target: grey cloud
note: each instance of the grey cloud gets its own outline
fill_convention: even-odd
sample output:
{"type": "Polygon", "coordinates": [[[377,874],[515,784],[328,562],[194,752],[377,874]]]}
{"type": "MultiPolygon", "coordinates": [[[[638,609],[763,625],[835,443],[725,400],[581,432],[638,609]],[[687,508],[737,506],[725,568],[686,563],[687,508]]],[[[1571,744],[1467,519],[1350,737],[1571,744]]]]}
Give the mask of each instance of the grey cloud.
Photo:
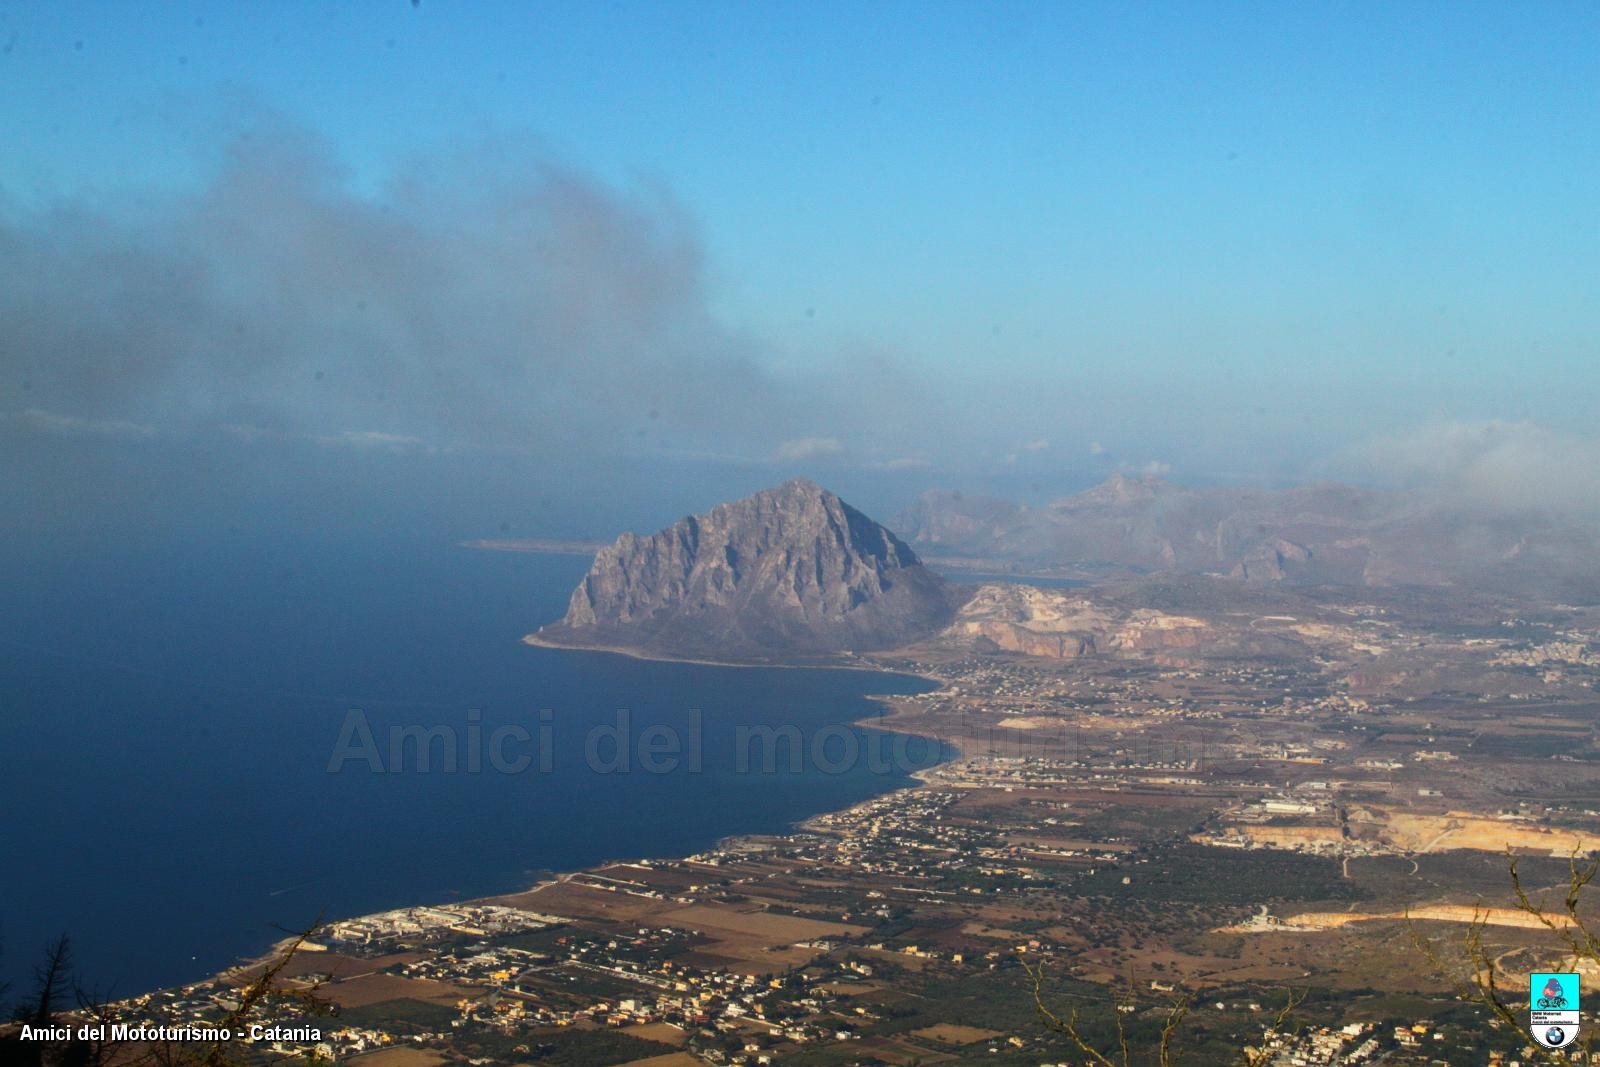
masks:
{"type": "Polygon", "coordinates": [[[1348,451],[1337,465],[1341,473],[1385,485],[1425,488],[1465,504],[1507,511],[1530,510],[1587,515],[1600,514],[1600,439],[1556,431],[1534,423],[1491,420],[1478,422],[1440,421],[1376,439],[1348,451]]]}
{"type": "Polygon", "coordinates": [[[318,438],[318,443],[326,446],[397,451],[407,451],[427,447],[426,442],[415,436],[368,431],[348,430],[338,434],[326,435],[318,438]]]}
{"type": "Polygon", "coordinates": [[[703,249],[692,218],[659,187],[612,188],[546,160],[508,166],[491,153],[417,161],[373,197],[352,192],[328,151],[311,135],[268,122],[230,145],[214,179],[192,195],[130,199],[117,206],[70,204],[0,222],[0,310],[0,411],[55,413],[25,418],[35,429],[62,433],[69,426],[157,427],[175,433],[227,428],[234,440],[268,444],[285,438],[363,446],[572,452],[676,450],[771,456],[798,441],[840,440],[884,422],[877,382],[893,372],[877,357],[797,376],[772,371],[759,345],[725,328],[709,313],[703,249]]]}
{"type": "Polygon", "coordinates": [[[150,424],[116,419],[103,420],[89,419],[36,408],[28,408],[18,412],[8,413],[4,418],[16,425],[39,433],[79,437],[99,437],[149,440],[158,436],[158,430],[150,424]]]}
{"type": "Polygon", "coordinates": [[[804,437],[781,442],[775,452],[775,458],[780,461],[792,461],[840,457],[847,451],[844,445],[835,437],[804,437]]]}

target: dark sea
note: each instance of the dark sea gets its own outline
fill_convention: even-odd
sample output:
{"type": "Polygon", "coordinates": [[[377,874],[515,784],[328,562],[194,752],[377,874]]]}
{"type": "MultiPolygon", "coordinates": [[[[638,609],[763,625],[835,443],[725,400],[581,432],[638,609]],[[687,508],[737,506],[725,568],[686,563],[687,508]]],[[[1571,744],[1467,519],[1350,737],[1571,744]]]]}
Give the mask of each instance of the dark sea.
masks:
{"type": "Polygon", "coordinates": [[[667,857],[701,851],[727,835],[783,831],[797,820],[909,784],[908,770],[940,759],[935,743],[840,726],[878,711],[869,695],[924,691],[923,680],[857,671],[720,668],[526,647],[519,637],[561,614],[587,558],[479,551],[421,539],[252,541],[219,539],[97,554],[11,552],[0,565],[8,606],[0,620],[0,724],[1,976],[23,995],[31,965],[58,932],[70,935],[80,981],[114,997],[201,978],[315,920],[516,890],[542,875],[615,858],[667,857]],[[797,728],[803,740],[797,772],[782,741],[769,771],[760,739],[740,745],[739,724],[797,728]],[[422,771],[414,736],[392,760],[395,731],[437,728],[422,771]],[[445,736],[457,747],[452,771],[445,736]]]}

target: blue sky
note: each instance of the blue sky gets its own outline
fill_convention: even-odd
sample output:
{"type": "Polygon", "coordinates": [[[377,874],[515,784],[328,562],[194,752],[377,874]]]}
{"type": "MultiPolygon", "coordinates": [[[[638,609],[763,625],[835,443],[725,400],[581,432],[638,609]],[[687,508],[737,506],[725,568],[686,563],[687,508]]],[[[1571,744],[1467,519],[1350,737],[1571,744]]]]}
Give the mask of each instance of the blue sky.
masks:
{"type": "MultiPolygon", "coordinates": [[[[1500,422],[1585,437],[1600,390],[1600,7],[1576,4],[472,4],[428,0],[379,4],[0,4],[0,207],[39,229],[40,211],[67,201],[115,218],[146,198],[204,190],[224,165],[224,145],[259,123],[290,124],[321,140],[331,188],[348,203],[388,201],[397,172],[471,184],[460,159],[489,160],[500,181],[523,165],[566,168],[646,215],[657,202],[695,242],[694,299],[721,337],[780,384],[866,365],[924,392],[938,431],[831,422],[729,440],[686,432],[671,447],[752,459],[774,455],[866,464],[1165,464],[1189,478],[1287,478],[1314,475],[1354,450],[1430,426],[1500,422]]],[[[427,427],[354,423],[337,429],[428,438],[427,427]]]]}

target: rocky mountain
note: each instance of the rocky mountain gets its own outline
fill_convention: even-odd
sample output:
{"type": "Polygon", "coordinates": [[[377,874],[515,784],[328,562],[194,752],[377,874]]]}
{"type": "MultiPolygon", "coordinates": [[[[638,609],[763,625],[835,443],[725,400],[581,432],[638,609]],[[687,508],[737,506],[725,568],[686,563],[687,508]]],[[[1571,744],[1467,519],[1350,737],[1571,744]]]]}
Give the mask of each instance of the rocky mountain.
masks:
{"type": "Polygon", "coordinates": [[[683,520],[646,538],[627,533],[600,552],[570,600],[566,616],[529,637],[533,643],[612,648],[662,656],[749,660],[770,660],[897,647],[931,635],[949,623],[961,598],[943,579],[922,565],[914,551],[892,532],[810,481],[795,480],[683,520]]]}
{"type": "Polygon", "coordinates": [[[1513,513],[1414,495],[1327,484],[1282,490],[1185,488],[1160,479],[1116,475],[1103,485],[1036,508],[948,491],[928,493],[895,521],[913,545],[931,557],[968,559],[984,569],[1016,569],[1103,574],[1219,574],[1248,582],[1375,586],[1466,586],[1586,602],[1600,595],[1600,573],[1592,563],[1600,549],[1600,528],[1574,520],[1531,512],[1513,513]]]}

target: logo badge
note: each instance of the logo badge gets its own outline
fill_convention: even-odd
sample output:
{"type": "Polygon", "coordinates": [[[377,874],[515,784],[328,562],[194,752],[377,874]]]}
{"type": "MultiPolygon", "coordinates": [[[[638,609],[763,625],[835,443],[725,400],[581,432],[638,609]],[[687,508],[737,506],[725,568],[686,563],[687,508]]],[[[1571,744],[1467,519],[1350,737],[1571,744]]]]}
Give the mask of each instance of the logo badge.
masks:
{"type": "Polygon", "coordinates": [[[1580,1017],[1580,990],[1578,973],[1542,972],[1530,975],[1530,1030],[1538,1043],[1547,1048],[1562,1048],[1576,1040],[1580,1017]]]}
{"type": "Polygon", "coordinates": [[[1530,976],[1530,1009],[1537,1011],[1579,1011],[1579,975],[1575,973],[1535,973],[1530,976]]]}

